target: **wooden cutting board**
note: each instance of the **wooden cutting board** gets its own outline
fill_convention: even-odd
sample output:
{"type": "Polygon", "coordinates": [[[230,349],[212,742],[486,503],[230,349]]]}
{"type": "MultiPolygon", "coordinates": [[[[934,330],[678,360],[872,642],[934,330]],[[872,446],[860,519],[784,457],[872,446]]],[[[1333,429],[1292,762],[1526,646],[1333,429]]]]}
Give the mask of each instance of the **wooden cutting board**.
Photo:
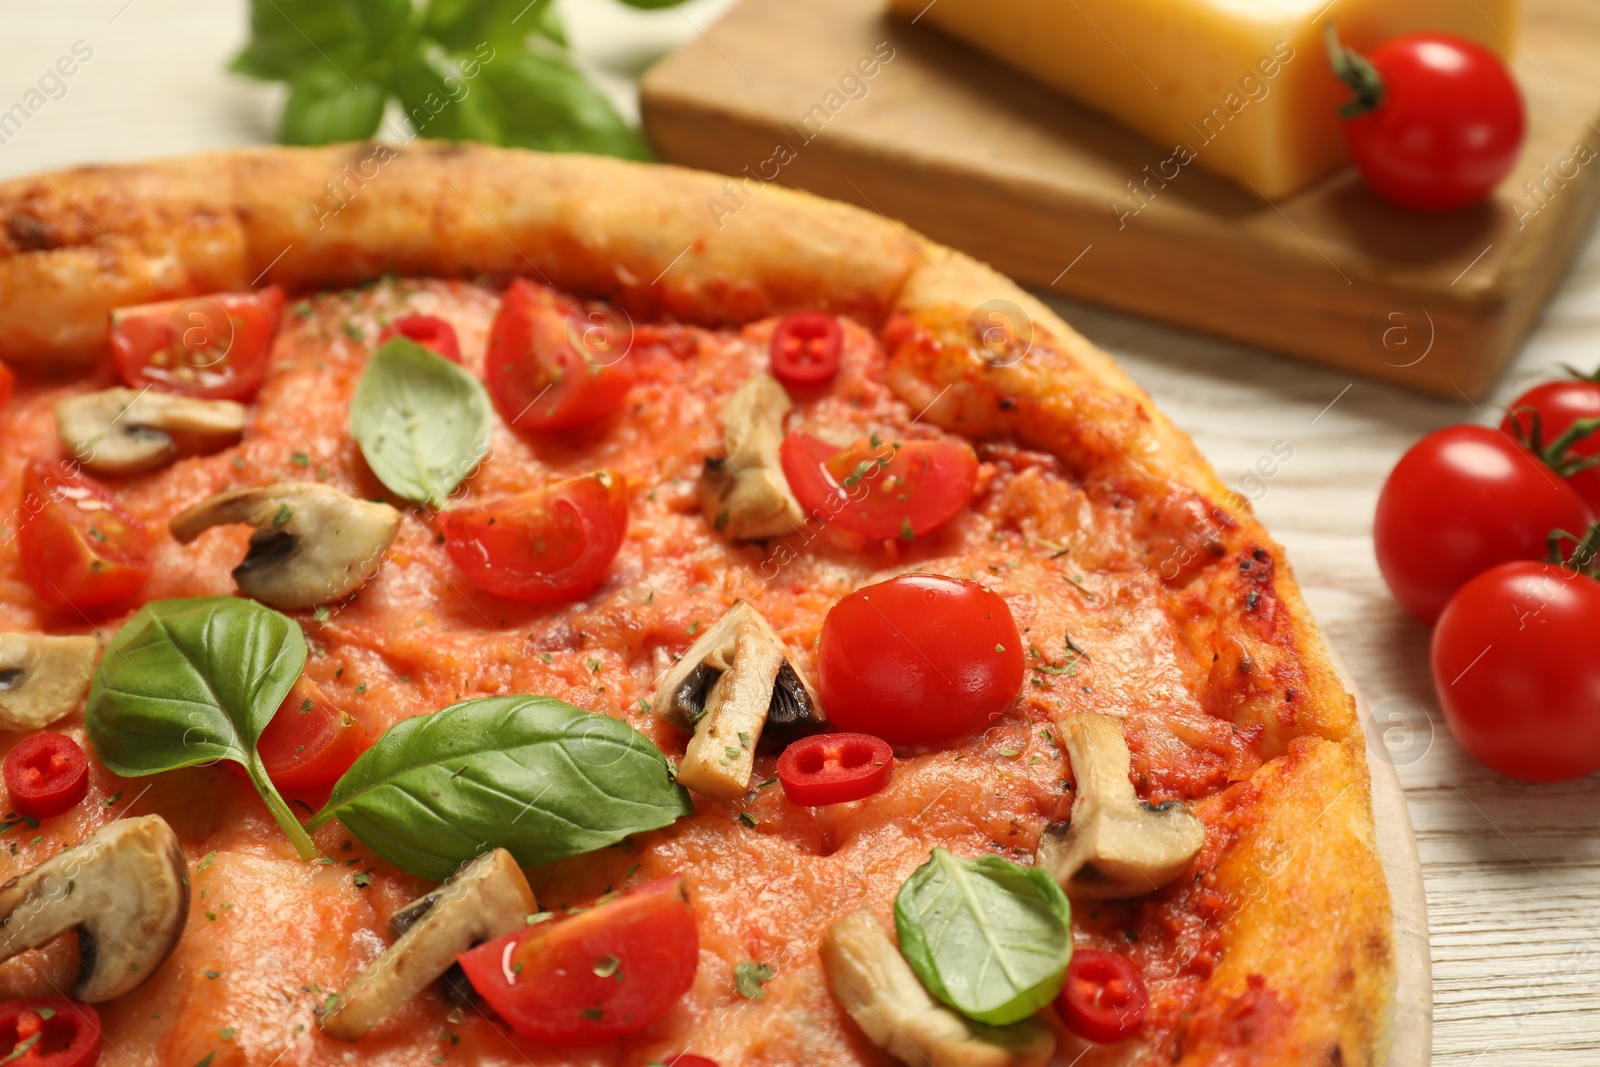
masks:
{"type": "Polygon", "coordinates": [[[747,0],[648,72],[641,83],[645,131],[663,159],[740,176],[726,201],[706,208],[725,225],[736,225],[738,204],[770,179],[876,209],[1044,291],[1099,303],[1452,397],[1483,394],[1510,360],[1568,266],[1600,203],[1600,4],[1592,0],[1527,0],[1511,63],[1529,105],[1530,138],[1517,169],[1491,201],[1445,217],[1413,214],[1376,200],[1349,167],[1290,198],[1268,204],[1191,165],[1132,218],[1127,184],[1171,153],[931,30],[888,18],[882,0],[747,0]],[[893,53],[853,100],[838,85],[862,58],[893,53]]]}

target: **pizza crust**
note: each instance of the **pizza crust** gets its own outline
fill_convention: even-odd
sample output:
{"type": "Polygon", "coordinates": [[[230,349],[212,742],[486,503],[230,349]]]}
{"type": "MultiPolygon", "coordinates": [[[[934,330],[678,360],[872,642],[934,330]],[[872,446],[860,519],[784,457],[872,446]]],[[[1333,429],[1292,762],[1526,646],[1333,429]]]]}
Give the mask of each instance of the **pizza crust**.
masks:
{"type": "Polygon", "coordinates": [[[1237,644],[1237,662],[1294,674],[1296,688],[1241,700],[1232,717],[1263,730],[1264,765],[1250,784],[1258,802],[1251,821],[1216,868],[1217,892],[1253,901],[1223,929],[1224,950],[1182,1063],[1211,1063],[1212,1032],[1268,997],[1293,1025],[1253,1051],[1251,1064],[1383,1063],[1394,970],[1389,899],[1377,855],[1359,722],[1285,561],[1244,500],[1229,492],[1196,449],[1114,362],[1013,282],[980,264],[871,213],[800,193],[676,168],[433,142],[399,151],[379,144],[240,150],[123,167],[94,167],[0,183],[0,359],[38,371],[83,365],[104,351],[109,309],[152,300],[274,283],[296,290],[351,285],[388,273],[455,276],[525,274],[581,295],[610,298],[640,317],[666,315],[708,325],[740,322],[800,307],[824,307],[881,327],[899,315],[932,344],[902,346],[891,361],[890,383],[905,401],[939,426],[974,437],[1010,436],[1059,456],[1079,478],[1116,484],[1147,505],[1176,500],[1198,507],[1234,559],[1253,552],[1277,565],[1266,573],[1283,618],[1270,637],[1237,625],[1237,575],[1184,577],[1193,594],[1211,600],[1213,629],[1191,639],[1237,644]],[[998,312],[1029,337],[1025,358],[987,362],[974,353],[973,332],[998,312]],[[744,206],[729,216],[729,195],[744,206]]]}

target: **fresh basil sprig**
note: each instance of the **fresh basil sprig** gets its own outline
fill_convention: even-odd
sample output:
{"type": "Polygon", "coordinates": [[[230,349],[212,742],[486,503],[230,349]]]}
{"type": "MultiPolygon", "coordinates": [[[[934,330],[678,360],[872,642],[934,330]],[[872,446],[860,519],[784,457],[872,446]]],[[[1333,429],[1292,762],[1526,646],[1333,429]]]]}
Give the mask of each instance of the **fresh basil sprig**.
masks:
{"type": "Polygon", "coordinates": [[[491,848],[506,847],[523,867],[540,865],[614,844],[629,835],[666,826],[694,810],[687,793],[670,778],[668,760],[648,739],[618,719],[584,712],[552,697],[512,696],[472,700],[396,724],[359,758],[335,786],[328,803],[307,825],[313,830],[335,819],[381,857],[420,877],[442,882],[461,864],[491,848]]]}
{"type": "Polygon", "coordinates": [[[307,653],[303,632],[293,620],[253,601],[234,597],[158,600],[144,606],[112,639],[92,681],[86,712],[87,732],[103,765],[123,777],[143,776],[227,759],[242,765],[272,814],[304,860],[316,857],[316,848],[270,780],[257,751],[257,740],[302,672],[307,653]]]}
{"type": "MultiPolygon", "coordinates": [[[[396,96],[419,136],[648,158],[643,141],[576,69],[566,49],[566,37],[552,0],[434,0],[418,7],[410,0],[251,0],[251,41],[231,65],[234,72],[290,84],[279,137],[287,144],[312,144],[367,139],[379,129],[387,99],[396,96]]],[[[620,0],[635,8],[670,7],[681,0],[620,0]]]]}
{"type": "Polygon", "coordinates": [[[1071,955],[1070,903],[1053,878],[1039,868],[1023,867],[995,856],[964,860],[936,847],[928,861],[907,879],[896,898],[894,910],[901,951],[919,978],[935,997],[973,1020],[1003,1026],[1031,1016],[1059,993],[1071,955]]]}
{"type": "Polygon", "coordinates": [[[442,508],[452,491],[475,469],[488,451],[490,440],[490,401],[478,380],[459,366],[405,337],[394,337],[375,352],[354,393],[349,410],[349,428],[369,466],[388,489],[403,498],[442,508]]]}

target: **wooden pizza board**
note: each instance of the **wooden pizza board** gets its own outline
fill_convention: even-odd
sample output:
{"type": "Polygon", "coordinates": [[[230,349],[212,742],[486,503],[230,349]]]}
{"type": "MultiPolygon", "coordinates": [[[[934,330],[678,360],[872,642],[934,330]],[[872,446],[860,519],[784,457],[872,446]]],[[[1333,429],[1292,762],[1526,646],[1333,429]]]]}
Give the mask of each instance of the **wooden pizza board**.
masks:
{"type": "MultiPolygon", "coordinates": [[[[1190,165],[1134,217],[1118,219],[1132,181],[1172,153],[932,30],[888,18],[882,0],[746,0],[648,72],[642,82],[641,109],[647,135],[663,159],[748,178],[739,195],[758,195],[762,176],[874,209],[983,260],[1026,284],[1452,397],[1484,393],[1510,360],[1568,266],[1600,202],[1600,5],[1592,0],[1527,0],[1510,62],[1529,103],[1530,135],[1519,166],[1491,201],[1445,217],[1410,213],[1376,200],[1349,167],[1300,193],[1270,205],[1190,165]],[[858,100],[838,95],[838,82],[885,41],[895,50],[858,100]],[[832,91],[839,107],[819,130],[801,123],[832,91]],[[1524,182],[1546,183],[1536,196],[1524,182]]],[[[718,218],[736,225],[738,199],[728,199],[718,218]]]]}

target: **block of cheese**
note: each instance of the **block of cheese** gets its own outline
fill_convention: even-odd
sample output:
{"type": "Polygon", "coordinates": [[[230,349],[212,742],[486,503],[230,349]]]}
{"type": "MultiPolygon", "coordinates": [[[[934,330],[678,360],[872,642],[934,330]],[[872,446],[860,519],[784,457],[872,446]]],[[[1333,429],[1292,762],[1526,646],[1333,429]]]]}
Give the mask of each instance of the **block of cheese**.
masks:
{"type": "Polygon", "coordinates": [[[1518,0],[1193,0],[895,0],[889,0],[895,12],[958,37],[1145,134],[1156,142],[1149,172],[1170,180],[1191,162],[1230,179],[1243,188],[1275,200],[1326,174],[1348,158],[1336,108],[1351,95],[1332,73],[1323,39],[1325,21],[1335,19],[1342,41],[1364,52],[1397,35],[1423,30],[1448,31],[1474,39],[1505,55],[1517,30],[1518,0]]]}

